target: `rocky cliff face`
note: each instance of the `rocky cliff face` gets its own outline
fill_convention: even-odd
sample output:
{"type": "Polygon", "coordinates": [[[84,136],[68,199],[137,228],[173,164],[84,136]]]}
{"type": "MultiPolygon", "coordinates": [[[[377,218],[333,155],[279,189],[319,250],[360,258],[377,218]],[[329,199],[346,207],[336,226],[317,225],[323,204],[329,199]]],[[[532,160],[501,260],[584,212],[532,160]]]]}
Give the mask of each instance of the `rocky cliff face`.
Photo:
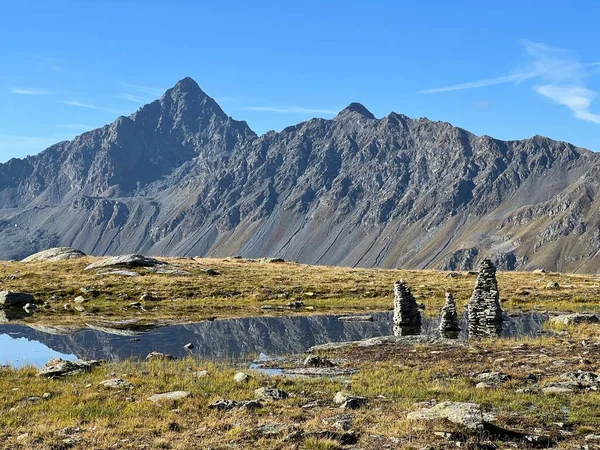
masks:
{"type": "Polygon", "coordinates": [[[539,136],[519,141],[501,141],[485,136],[476,136],[446,123],[411,118],[394,113],[377,120],[363,105],[352,103],[331,120],[315,119],[257,137],[246,124],[229,118],[189,77],[131,116],[52,147],[34,157],[0,164],[0,258],[19,258],[49,246],[68,245],[96,255],[140,252],[157,255],[278,256],[307,263],[412,268],[472,269],[487,255],[503,270],[538,268],[590,272],[600,268],[600,220],[598,199],[600,161],[595,153],[539,136]]]}

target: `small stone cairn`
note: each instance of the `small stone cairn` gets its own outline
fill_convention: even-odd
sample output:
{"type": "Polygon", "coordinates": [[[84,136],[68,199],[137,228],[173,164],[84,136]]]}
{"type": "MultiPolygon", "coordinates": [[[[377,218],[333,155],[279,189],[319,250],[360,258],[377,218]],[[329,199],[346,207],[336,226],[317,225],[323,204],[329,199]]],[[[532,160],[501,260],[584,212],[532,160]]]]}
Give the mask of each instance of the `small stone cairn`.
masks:
{"type": "Polygon", "coordinates": [[[410,290],[404,281],[400,280],[394,284],[394,313],[393,317],[394,327],[394,335],[398,336],[409,335],[416,335],[421,333],[421,315],[416,301],[410,290]]]}
{"type": "Polygon", "coordinates": [[[489,335],[497,335],[499,330],[501,331],[501,324],[503,320],[496,277],[496,269],[493,263],[490,259],[484,259],[481,263],[478,270],[478,275],[473,292],[467,306],[468,314],[468,325],[469,335],[475,337],[489,335]]]}
{"type": "Polygon", "coordinates": [[[442,336],[443,337],[457,339],[460,329],[455,301],[451,293],[446,293],[446,297],[445,303],[441,310],[440,317],[441,317],[440,321],[439,330],[442,336]]]}

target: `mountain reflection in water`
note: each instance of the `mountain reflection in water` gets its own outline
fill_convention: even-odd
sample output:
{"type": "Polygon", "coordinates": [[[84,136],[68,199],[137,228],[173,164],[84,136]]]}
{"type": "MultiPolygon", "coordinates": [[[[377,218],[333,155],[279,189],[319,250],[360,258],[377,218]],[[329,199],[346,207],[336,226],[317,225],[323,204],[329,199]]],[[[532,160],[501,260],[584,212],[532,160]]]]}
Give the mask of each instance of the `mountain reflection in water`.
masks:
{"type": "MultiPolygon", "coordinates": [[[[88,328],[69,333],[65,333],[41,326],[32,327],[19,324],[0,324],[0,335],[3,339],[0,348],[0,364],[7,363],[14,365],[14,360],[36,365],[42,364],[39,349],[40,343],[48,349],[48,360],[58,353],[86,359],[120,360],[130,358],[142,358],[152,351],[164,352],[182,358],[191,354],[183,346],[188,343],[195,345],[192,353],[195,357],[210,359],[234,359],[254,356],[263,353],[273,356],[300,353],[312,346],[329,342],[349,341],[393,334],[391,312],[372,313],[374,320],[362,322],[338,321],[338,315],[291,316],[281,317],[255,317],[210,321],[198,323],[162,327],[141,333],[125,332],[112,332],[108,329],[88,328]],[[28,343],[37,349],[35,358],[28,358],[28,343]],[[18,350],[14,350],[10,342],[20,338],[18,350]]],[[[502,336],[511,337],[536,335],[549,316],[538,313],[526,313],[510,317],[506,315],[502,327],[502,336]]],[[[423,318],[422,334],[439,336],[438,326],[440,318],[423,318]]],[[[458,335],[459,340],[468,338],[466,320],[464,316],[460,319],[461,331],[458,335]]]]}

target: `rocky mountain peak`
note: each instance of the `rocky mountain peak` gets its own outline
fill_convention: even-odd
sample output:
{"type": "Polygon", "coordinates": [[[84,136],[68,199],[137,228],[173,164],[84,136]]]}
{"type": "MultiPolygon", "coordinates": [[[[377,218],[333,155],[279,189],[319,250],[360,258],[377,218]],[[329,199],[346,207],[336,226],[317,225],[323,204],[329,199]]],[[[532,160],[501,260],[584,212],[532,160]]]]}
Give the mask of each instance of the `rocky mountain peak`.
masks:
{"type": "Polygon", "coordinates": [[[363,117],[367,119],[375,119],[375,116],[363,105],[357,102],[353,102],[339,112],[336,118],[344,118],[348,117],[355,116],[363,117]]]}

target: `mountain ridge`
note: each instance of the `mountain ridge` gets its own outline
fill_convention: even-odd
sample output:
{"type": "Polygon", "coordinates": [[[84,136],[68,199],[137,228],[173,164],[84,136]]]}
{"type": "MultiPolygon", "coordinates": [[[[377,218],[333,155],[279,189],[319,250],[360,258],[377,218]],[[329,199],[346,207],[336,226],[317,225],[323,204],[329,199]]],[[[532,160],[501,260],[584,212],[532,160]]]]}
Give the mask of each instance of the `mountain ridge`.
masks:
{"type": "Polygon", "coordinates": [[[445,122],[411,118],[392,112],[379,120],[360,103],[351,103],[332,119],[313,119],[259,136],[243,121],[234,120],[190,78],[184,78],[157,100],[112,123],[52,146],[35,156],[0,164],[0,259],[20,258],[51,245],[69,245],[95,255],[140,252],[162,255],[226,256],[238,253],[248,257],[279,256],[308,263],[374,267],[470,269],[484,256],[493,256],[500,267],[508,270],[542,267],[552,270],[594,271],[600,268],[600,218],[597,214],[600,160],[597,153],[537,135],[525,140],[502,141],[488,136],[478,136],[445,122]]]}

